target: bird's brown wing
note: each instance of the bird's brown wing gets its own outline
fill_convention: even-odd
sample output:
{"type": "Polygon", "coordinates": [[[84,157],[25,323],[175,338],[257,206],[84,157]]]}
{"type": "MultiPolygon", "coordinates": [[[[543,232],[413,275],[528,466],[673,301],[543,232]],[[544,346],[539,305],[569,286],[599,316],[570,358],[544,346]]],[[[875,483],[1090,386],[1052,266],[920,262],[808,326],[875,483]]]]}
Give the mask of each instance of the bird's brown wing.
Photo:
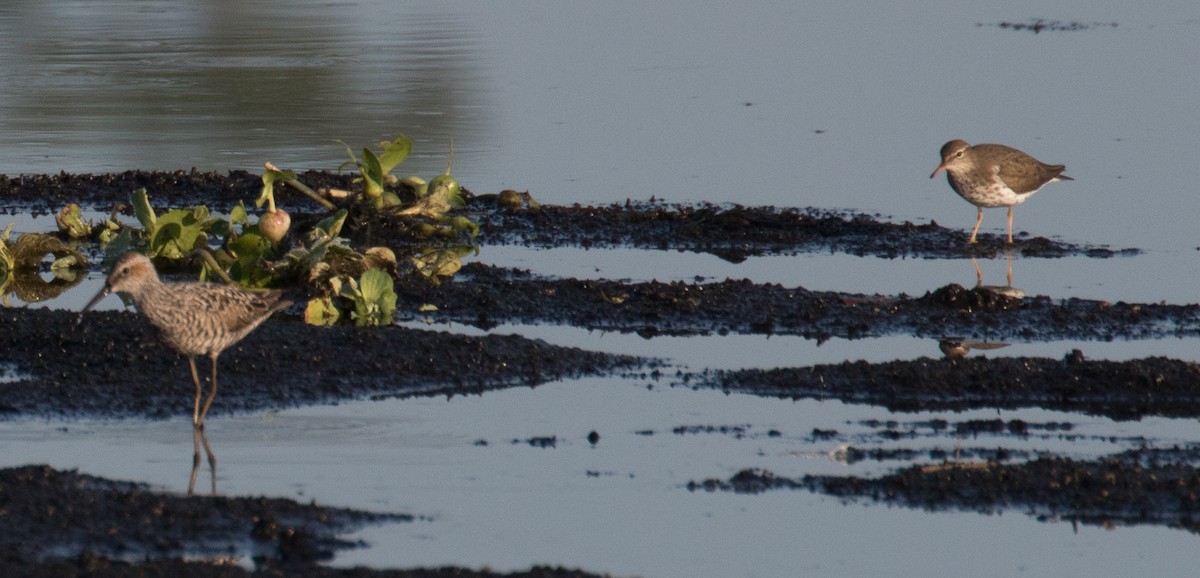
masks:
{"type": "Polygon", "coordinates": [[[1065,169],[1065,165],[1047,165],[1021,151],[1000,145],[991,145],[996,147],[996,163],[993,167],[1001,180],[1017,194],[1029,193],[1039,189],[1054,178],[1062,180],[1074,180],[1061,174],[1065,169]]]}
{"type": "Polygon", "coordinates": [[[290,305],[291,301],[284,299],[282,290],[273,290],[263,292],[241,291],[221,295],[217,301],[216,306],[222,309],[221,319],[226,330],[232,334],[237,334],[243,331],[247,331],[260,323],[273,313],[290,305]]]}

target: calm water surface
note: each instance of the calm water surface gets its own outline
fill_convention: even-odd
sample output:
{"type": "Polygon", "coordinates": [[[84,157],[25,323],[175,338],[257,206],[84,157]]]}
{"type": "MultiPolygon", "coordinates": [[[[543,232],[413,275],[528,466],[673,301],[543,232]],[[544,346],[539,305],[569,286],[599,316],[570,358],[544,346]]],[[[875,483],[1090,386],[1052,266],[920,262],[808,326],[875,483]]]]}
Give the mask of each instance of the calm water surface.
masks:
{"type": "MultiPolygon", "coordinates": [[[[1142,256],[1114,259],[1014,260],[1014,284],[1032,295],[1150,302],[1195,303],[1200,257],[1193,165],[1200,151],[1200,5],[1192,3],[1047,2],[799,5],[787,2],[488,2],[193,3],[169,1],[10,3],[0,7],[0,172],[10,174],[158,169],[259,170],[264,161],[294,169],[333,169],[345,159],[338,138],[358,148],[404,132],[416,141],[415,154],[397,172],[432,176],[443,171],[453,142],[455,175],[475,193],[515,187],[549,203],[610,203],[630,198],[855,209],[895,219],[968,228],[976,213],[940,179],[929,180],[941,144],[952,138],[1014,145],[1048,162],[1065,163],[1076,182],[1053,184],[1016,210],[1016,229],[1079,243],[1142,248],[1142,256]],[[997,26],[1036,18],[1084,25],[1084,30],[1031,33],[997,26]]],[[[398,567],[451,564],[513,569],[544,563],[647,576],[944,575],[1192,575],[1200,559],[1194,534],[1161,528],[1102,529],[1040,522],[1017,511],[998,516],[854,505],[794,491],[752,497],[687,492],[685,483],[759,466],[790,477],[816,473],[876,475],[906,463],[842,464],[826,457],[838,444],[812,440],[812,429],[836,429],[857,447],[1005,447],[1091,458],[1146,444],[1167,446],[1200,440],[1195,421],[1150,419],[1133,423],[1042,411],[1006,412],[1005,419],[1071,422],[1078,438],[884,440],[865,420],[992,419],[995,413],[894,415],[877,408],[698,392],[640,380],[594,379],[507,390],[470,398],[386,400],[238,416],[215,415],[209,425],[223,494],[282,495],[329,504],[428,515],[427,521],[362,531],[371,548],[342,555],[335,563],[398,567]],[[679,425],[738,425],[747,436],[670,434],[679,425]],[[551,434],[561,441],[553,450],[511,441],[551,434]],[[595,448],[584,439],[593,429],[602,436],[595,448]]],[[[743,278],[838,291],[918,295],[949,283],[974,284],[974,268],[962,260],[885,260],[832,255],[760,257],[735,265],[707,255],[668,252],[484,247],[480,260],[552,275],[633,279],[743,278]]],[[[0,421],[2,464],[42,463],[183,490],[191,460],[185,411],[165,422],[0,421]]],[[[592,349],[658,355],[692,369],[791,366],[854,359],[879,361],[937,355],[936,342],[903,336],[817,344],[797,338],[738,336],[651,339],[568,328],[513,326],[495,329],[592,349]]],[[[987,354],[1058,356],[1079,347],[1090,357],[1120,359],[1157,355],[1200,361],[1196,339],[1145,342],[1017,344],[987,354]]],[[[78,308],[98,287],[94,279],[51,306],[78,308]]],[[[981,262],[987,284],[1003,285],[1006,261],[981,262]]],[[[988,211],[983,227],[1002,231],[1004,211],[988,211]]]]}

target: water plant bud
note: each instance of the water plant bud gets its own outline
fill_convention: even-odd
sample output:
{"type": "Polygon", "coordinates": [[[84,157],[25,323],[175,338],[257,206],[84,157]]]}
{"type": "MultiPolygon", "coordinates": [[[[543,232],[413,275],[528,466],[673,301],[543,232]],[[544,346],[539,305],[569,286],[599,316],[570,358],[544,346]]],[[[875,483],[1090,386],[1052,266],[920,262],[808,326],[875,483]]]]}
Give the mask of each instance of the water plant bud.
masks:
{"type": "Polygon", "coordinates": [[[259,229],[266,238],[270,239],[272,243],[279,243],[286,235],[290,227],[290,215],[284,210],[276,209],[278,210],[268,212],[261,217],[259,223],[259,229]]]}
{"type": "Polygon", "coordinates": [[[512,209],[520,208],[522,204],[522,200],[518,191],[507,189],[500,192],[498,196],[498,204],[501,208],[512,209]]]}

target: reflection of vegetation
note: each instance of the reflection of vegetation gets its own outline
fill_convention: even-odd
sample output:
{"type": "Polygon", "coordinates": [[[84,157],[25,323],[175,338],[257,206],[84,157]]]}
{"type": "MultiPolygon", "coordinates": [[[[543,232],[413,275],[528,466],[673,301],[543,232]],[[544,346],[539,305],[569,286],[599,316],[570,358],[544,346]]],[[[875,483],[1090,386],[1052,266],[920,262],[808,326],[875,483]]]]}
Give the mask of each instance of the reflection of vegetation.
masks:
{"type": "Polygon", "coordinates": [[[7,294],[12,293],[24,302],[35,302],[55,297],[81,281],[88,264],[85,257],[55,236],[39,233],[23,234],[10,243],[13,225],[9,224],[0,235],[0,296],[5,306],[11,306],[7,294]],[[54,278],[48,282],[40,276],[40,267],[48,254],[55,258],[49,265],[54,278]]]}

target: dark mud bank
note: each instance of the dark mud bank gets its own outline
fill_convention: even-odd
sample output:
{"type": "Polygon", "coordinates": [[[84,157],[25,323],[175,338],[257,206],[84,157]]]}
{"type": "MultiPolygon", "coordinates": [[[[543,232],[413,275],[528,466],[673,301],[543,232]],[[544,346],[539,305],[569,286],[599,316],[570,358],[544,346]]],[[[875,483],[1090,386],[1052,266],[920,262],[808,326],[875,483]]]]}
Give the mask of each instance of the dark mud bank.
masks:
{"type": "MultiPolygon", "coordinates": [[[[977,245],[966,245],[967,232],[930,224],[892,223],[882,218],[846,211],[765,207],[671,205],[657,202],[637,202],[599,207],[551,206],[516,210],[498,209],[496,194],[474,195],[467,190],[468,210],[482,224],[482,244],[512,243],[536,246],[631,247],[708,252],[736,262],[753,255],[835,251],[888,258],[909,257],[934,258],[988,257],[1012,252],[1029,257],[1059,257],[1078,255],[1101,257],[1136,254],[1138,250],[1074,244],[1040,237],[1020,236],[1010,248],[1001,235],[981,234],[977,245]]],[[[154,205],[158,207],[206,204],[217,210],[227,210],[241,201],[248,203],[259,196],[262,176],[244,171],[221,173],[191,171],[162,172],[132,171],[116,174],[0,175],[0,207],[54,212],[71,202],[106,211],[119,204],[128,204],[130,192],[145,186],[154,205]]],[[[352,188],[350,175],[308,170],[298,179],[313,188],[352,188]]],[[[297,216],[320,208],[297,192],[284,188],[276,198],[297,216]]],[[[389,228],[386,218],[370,225],[371,234],[386,236],[389,228]]]]}
{"type": "Polygon", "coordinates": [[[62,472],[42,465],[0,470],[0,510],[4,531],[0,533],[0,574],[6,576],[67,577],[169,576],[176,577],[226,577],[271,576],[306,577],[442,577],[587,578],[594,574],[558,568],[535,568],[506,575],[460,568],[405,570],[331,569],[317,565],[343,549],[368,546],[345,538],[346,534],[368,524],[425,523],[407,514],[374,513],[297,503],[289,499],[206,497],[187,497],[157,492],[144,484],[109,480],[74,472],[62,472]]]}
{"type": "MultiPolygon", "coordinates": [[[[443,332],[401,328],[310,327],[297,319],[272,319],[220,356],[220,390],[210,414],[284,408],[382,396],[463,395],[501,387],[530,386],[564,378],[637,370],[649,360],[556,346],[514,335],[463,336],[443,332]]],[[[144,318],[129,311],[89,313],[81,321],[78,313],[29,309],[2,309],[0,315],[2,359],[18,381],[0,390],[0,412],[15,415],[163,418],[190,415],[193,389],[186,360],[159,342],[154,330],[144,318]]]]}
{"type": "Polygon", "coordinates": [[[1014,357],[989,359],[980,357],[941,359],[924,358],[883,363],[850,362],[806,367],[705,372],[690,384],[758,395],[797,399],[831,399],[884,406],[893,411],[961,411],[984,408],[1006,409],[1039,408],[1098,415],[1120,420],[1140,419],[1147,416],[1200,417],[1200,366],[1189,362],[1157,357],[1124,361],[1088,360],[1076,349],[1060,359],[1014,357]]]}
{"type": "Polygon", "coordinates": [[[1062,520],[1110,527],[1120,525],[1158,525],[1200,532],[1200,473],[1195,466],[1195,449],[1165,451],[1138,450],[1088,462],[1064,457],[1039,457],[1026,462],[1007,464],[996,461],[915,466],[876,478],[825,476],[784,477],[765,470],[744,469],[728,479],[711,479],[688,483],[691,491],[729,491],[741,493],[758,493],[773,490],[806,490],[855,501],[873,501],[934,511],[959,510],[991,514],[1016,509],[1045,520],[1062,520]]]}
{"type": "Polygon", "coordinates": [[[821,341],[834,337],[853,339],[903,334],[940,339],[1045,341],[1062,339],[1105,340],[1200,335],[1200,305],[1137,304],[1076,299],[1054,300],[1047,297],[1012,297],[988,288],[967,289],[955,284],[933,289],[920,297],[853,294],[734,280],[703,282],[635,282],[546,278],[523,271],[469,263],[452,281],[436,286],[425,283],[402,283],[398,291],[410,302],[435,304],[440,310],[431,318],[489,328],[502,323],[565,324],[589,329],[655,335],[759,334],[796,335],[821,341]]]}

